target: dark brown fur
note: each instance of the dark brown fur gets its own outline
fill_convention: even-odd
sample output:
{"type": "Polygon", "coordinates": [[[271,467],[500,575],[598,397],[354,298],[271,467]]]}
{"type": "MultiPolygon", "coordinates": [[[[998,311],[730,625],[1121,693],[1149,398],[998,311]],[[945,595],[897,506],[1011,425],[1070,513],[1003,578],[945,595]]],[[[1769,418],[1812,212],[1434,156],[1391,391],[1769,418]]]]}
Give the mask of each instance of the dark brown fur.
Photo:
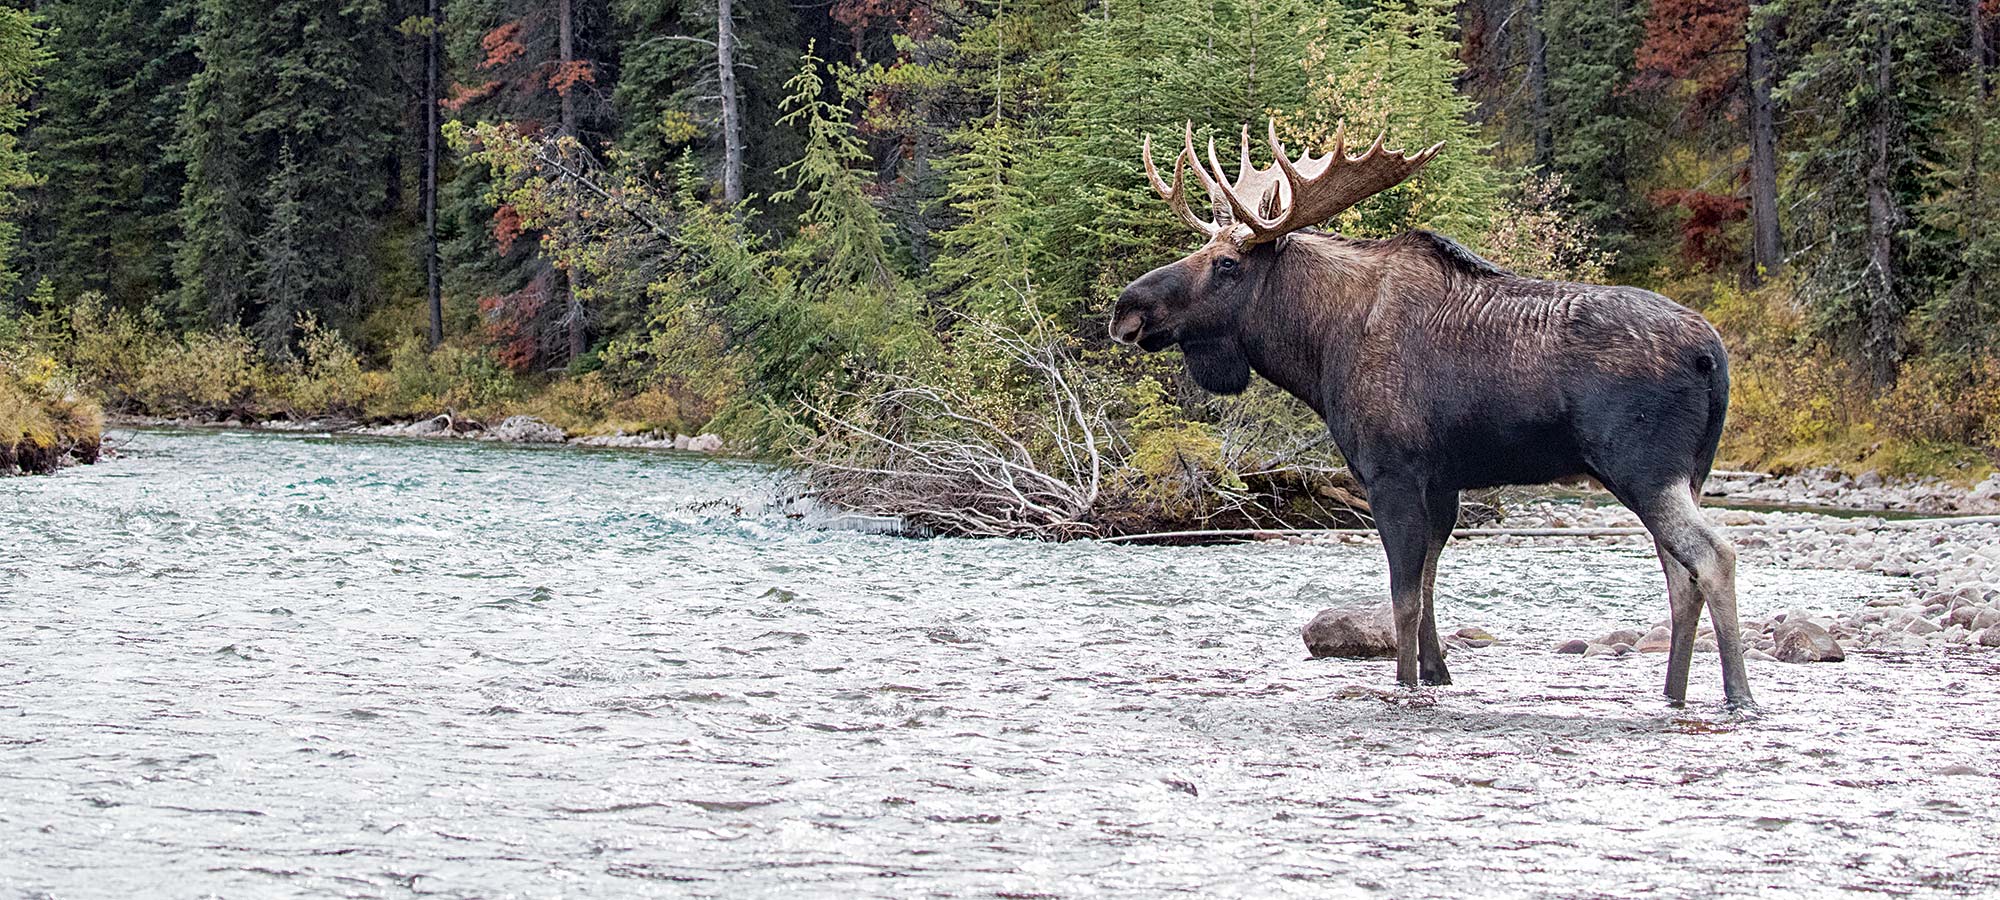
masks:
{"type": "Polygon", "coordinates": [[[1112,315],[1112,336],[1151,351],[1179,344],[1197,381],[1214,392],[1240,392],[1254,370],[1319,411],[1369,496],[1388,553],[1399,627],[1398,676],[1404,682],[1450,683],[1435,631],[1431,589],[1438,554],[1456,521],[1459,490],[1505,484],[1534,484],[1582,476],[1598,480],[1640,515],[1657,539],[1674,603],[1674,641],[1666,693],[1677,702],[1683,697],[1696,620],[1704,602],[1710,607],[1724,661],[1725,692],[1733,703],[1750,703],[1736,628],[1732,550],[1700,518],[1694,497],[1713,460],[1727,402],[1727,360],[1717,333],[1698,314],[1645,290],[1528,279],[1500,269],[1441,236],[1420,231],[1385,241],[1362,241],[1305,231],[1244,249],[1225,231],[1196,252],[1137,280],[1122,293],[1112,315]]]}

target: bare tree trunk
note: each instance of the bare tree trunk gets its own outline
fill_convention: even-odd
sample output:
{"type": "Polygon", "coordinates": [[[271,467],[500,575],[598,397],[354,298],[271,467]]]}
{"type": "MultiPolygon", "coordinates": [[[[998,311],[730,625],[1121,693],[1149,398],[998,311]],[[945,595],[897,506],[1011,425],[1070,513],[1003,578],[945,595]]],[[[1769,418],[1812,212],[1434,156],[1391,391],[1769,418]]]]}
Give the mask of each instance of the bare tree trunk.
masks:
{"type": "MultiPolygon", "coordinates": [[[[574,84],[568,73],[575,61],[574,45],[573,0],[558,0],[558,30],[560,62],[564,76],[560,97],[561,135],[573,139],[579,138],[573,92],[574,84]]],[[[567,325],[568,355],[570,363],[575,363],[586,352],[586,331],[584,311],[579,294],[579,280],[575,267],[564,267],[567,301],[564,319],[567,325]]]]}
{"type": "Polygon", "coordinates": [[[733,25],[733,0],[717,0],[717,28],[716,55],[722,103],[724,154],[722,177],[723,187],[722,199],[726,205],[734,206],[744,199],[743,176],[744,149],[742,135],[740,99],[735,69],[736,36],[733,25]]]}
{"type": "Polygon", "coordinates": [[[429,319],[429,347],[435,350],[443,340],[442,306],[438,230],[438,172],[440,156],[439,135],[440,130],[441,10],[441,0],[428,0],[429,31],[426,37],[425,56],[425,149],[423,179],[423,206],[426,240],[425,260],[429,319]]]}
{"type": "Polygon", "coordinates": [[[1775,111],[1772,93],[1774,80],[1772,26],[1759,12],[1770,0],[1753,0],[1750,9],[1750,31],[1746,38],[1748,103],[1750,124],[1749,147],[1750,154],[1749,201],[1752,230],[1751,283],[1756,284],[1781,271],[1783,260],[1777,193],[1777,165],[1775,111]]]}
{"type": "Polygon", "coordinates": [[[1536,170],[1545,173],[1552,167],[1553,143],[1547,77],[1546,36],[1543,27],[1544,0],[1527,0],[1525,38],[1528,56],[1528,89],[1530,93],[1530,122],[1533,152],[1531,163],[1536,170]]]}
{"type": "Polygon", "coordinates": [[[1892,191],[1890,157],[1894,81],[1892,51],[1894,23],[1884,23],[1874,54],[1874,99],[1868,120],[1868,165],[1865,177],[1867,213],[1867,267],[1863,288],[1865,295],[1863,352],[1874,388],[1887,388],[1895,379],[1900,351],[1900,317],[1897,309],[1894,234],[1900,214],[1892,191]]]}

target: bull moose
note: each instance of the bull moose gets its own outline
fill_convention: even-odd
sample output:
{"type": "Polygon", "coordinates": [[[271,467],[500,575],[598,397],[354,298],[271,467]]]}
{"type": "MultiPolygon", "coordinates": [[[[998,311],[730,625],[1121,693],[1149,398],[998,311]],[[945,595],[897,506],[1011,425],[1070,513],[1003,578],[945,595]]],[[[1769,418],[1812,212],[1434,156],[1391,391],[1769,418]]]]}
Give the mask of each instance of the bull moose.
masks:
{"type": "Polygon", "coordinates": [[[1638,515],[1652,536],[1668,583],[1672,633],[1665,693],[1671,704],[1683,704],[1701,609],[1709,609],[1722,666],[1725,699],[1733,708],[1751,705],[1737,616],[1734,549],[1701,515],[1697,495],[1716,454],[1730,389],[1725,349],[1715,329],[1695,312],[1647,290],[1530,279],[1498,267],[1444,236],[1419,230],[1386,240],[1358,240],[1310,228],[1414,175],[1443,149],[1442,143],[1413,154],[1384,149],[1382,136],[1358,155],[1350,155],[1339,128],[1325,157],[1292,159],[1270,124],[1271,166],[1255,167],[1246,126],[1237,176],[1229,179],[1210,139],[1205,171],[1189,123],[1169,186],[1153,163],[1150,135],[1141,146],[1147,179],[1180,219],[1208,239],[1198,251],[1137,278],[1117,297],[1109,327],[1113,340],[1152,352],[1179,345],[1194,381],[1212,393],[1239,394],[1255,371],[1317,411],[1368,495],[1388,562],[1400,684],[1450,684],[1435,622],[1433,592],[1437,561],[1458,520],[1459,493],[1466,489],[1592,477],[1638,515]],[[1215,209],[1210,221],[1191,210],[1184,177],[1192,170],[1215,209]]]}

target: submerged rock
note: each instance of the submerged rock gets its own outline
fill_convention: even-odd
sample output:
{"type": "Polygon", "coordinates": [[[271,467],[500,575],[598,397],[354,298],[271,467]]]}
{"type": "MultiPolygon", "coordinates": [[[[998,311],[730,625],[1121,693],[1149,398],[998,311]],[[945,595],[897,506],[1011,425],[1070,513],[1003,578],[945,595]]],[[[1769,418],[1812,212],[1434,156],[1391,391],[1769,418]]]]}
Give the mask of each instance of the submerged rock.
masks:
{"type": "Polygon", "coordinates": [[[1557,646],[1554,651],[1559,654],[1584,654],[1590,646],[1590,642],[1580,639],[1572,639],[1557,646]]]}
{"type": "Polygon", "coordinates": [[[1394,657],[1396,650],[1393,618],[1390,604],[1381,603],[1372,606],[1355,608],[1332,608],[1320,611],[1303,629],[1303,636],[1307,649],[1313,658],[1371,658],[1394,657]]]}
{"type": "Polygon", "coordinates": [[[1802,616],[1789,616],[1774,629],[1772,655],[1781,661],[1798,663],[1843,661],[1846,653],[1826,629],[1802,616]]]}

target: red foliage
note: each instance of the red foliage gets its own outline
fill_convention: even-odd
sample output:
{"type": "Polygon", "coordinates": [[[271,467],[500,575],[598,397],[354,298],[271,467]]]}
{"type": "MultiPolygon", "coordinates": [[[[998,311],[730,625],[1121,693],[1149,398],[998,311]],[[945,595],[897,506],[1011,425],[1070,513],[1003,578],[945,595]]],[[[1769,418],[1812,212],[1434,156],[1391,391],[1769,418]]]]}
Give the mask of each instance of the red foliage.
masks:
{"type": "Polygon", "coordinates": [[[1693,265],[1713,269],[1729,263],[1733,251],[1723,232],[1726,224],[1746,219],[1748,203],[1742,198],[1711,193],[1697,189],[1664,189],[1651,192],[1647,198],[1656,205],[1681,207],[1688,217],[1682,223],[1680,252],[1683,259],[1693,265]]]}
{"type": "Polygon", "coordinates": [[[1653,0],[1644,25],[1644,36],[1636,52],[1637,71],[1632,87],[1643,90],[1656,90],[1674,81],[1693,80],[1698,88],[1688,115],[1709,115],[1734,102],[1743,72],[1743,56],[1740,52],[1748,19],[1748,0],[1653,0]]]}
{"type": "Polygon", "coordinates": [[[580,83],[595,83],[595,76],[592,63],[586,60],[574,60],[567,64],[558,62],[551,65],[552,70],[547,80],[548,86],[556,91],[559,95],[566,96],[574,86],[580,83]]]}
{"type": "Polygon", "coordinates": [[[480,68],[491,69],[500,67],[526,54],[527,48],[521,40],[523,26],[520,21],[505,24],[493,29],[482,37],[481,46],[486,56],[480,64],[480,68]]]}
{"type": "Polygon", "coordinates": [[[934,35],[937,21],[926,0],[838,0],[831,11],[831,18],[849,29],[853,46],[859,51],[866,32],[877,24],[885,25],[894,32],[921,41],[934,35]]]}
{"type": "Polygon", "coordinates": [[[548,309],[552,282],[548,271],[544,270],[533,278],[521,289],[512,293],[482,297],[478,304],[487,338],[496,347],[495,356],[501,363],[518,372],[530,371],[541,358],[549,327],[544,312],[548,309]]]}
{"type": "Polygon", "coordinates": [[[455,113],[460,111],[469,104],[488,98],[499,90],[501,83],[497,81],[492,81],[474,86],[469,86],[462,83],[453,83],[449,89],[449,95],[440,101],[441,107],[447,111],[455,113]]]}
{"type": "Polygon", "coordinates": [[[520,213],[510,204],[503,204],[494,211],[491,218],[491,230],[497,245],[498,255],[505,256],[510,254],[514,243],[525,230],[520,213]]]}

